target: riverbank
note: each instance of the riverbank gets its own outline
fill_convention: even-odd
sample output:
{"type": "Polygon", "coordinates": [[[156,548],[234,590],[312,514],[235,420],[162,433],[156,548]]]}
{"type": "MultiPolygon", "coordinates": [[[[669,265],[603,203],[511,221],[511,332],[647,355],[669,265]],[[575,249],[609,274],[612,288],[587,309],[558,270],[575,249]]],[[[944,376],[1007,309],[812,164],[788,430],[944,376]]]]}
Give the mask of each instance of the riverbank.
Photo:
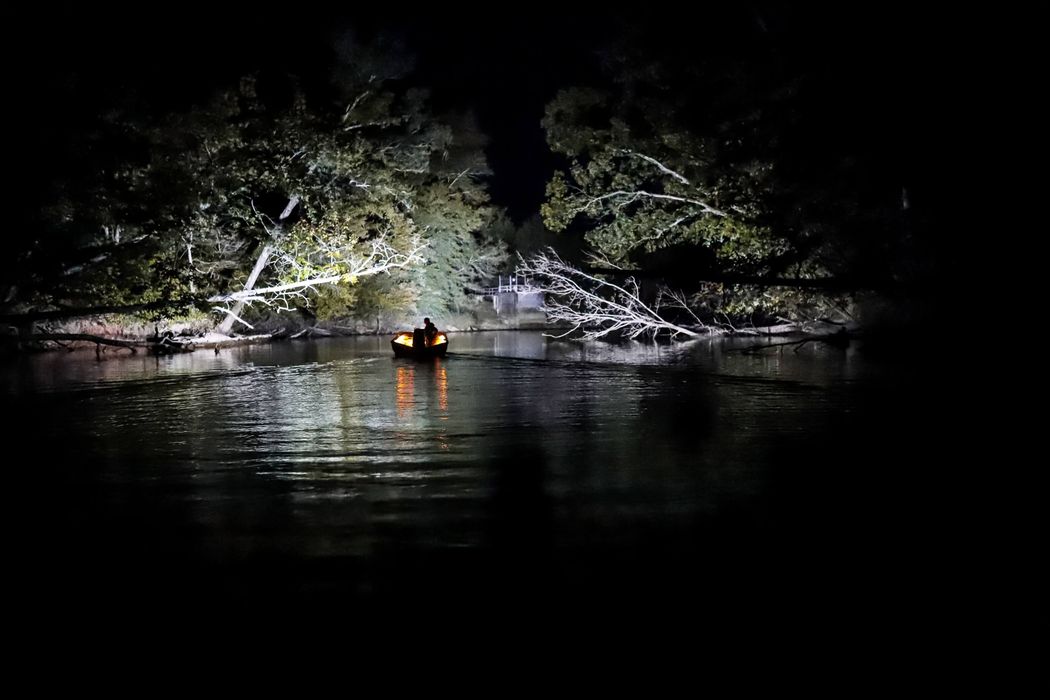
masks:
{"type": "MultiPolygon", "coordinates": [[[[195,317],[148,322],[140,318],[113,315],[34,323],[20,333],[5,335],[0,351],[4,355],[59,350],[94,350],[99,359],[106,355],[132,355],[141,352],[153,355],[166,355],[204,350],[220,351],[227,348],[273,342],[279,340],[363,336],[389,336],[420,326],[422,314],[390,313],[366,319],[345,317],[321,320],[297,312],[250,316],[237,333],[223,334],[215,332],[216,316],[202,314],[195,317]]],[[[755,339],[754,348],[759,350],[773,345],[786,346],[821,341],[842,347],[866,335],[857,323],[822,320],[804,322],[785,322],[764,326],[741,325],[693,326],[689,336],[695,339],[724,336],[755,339]]],[[[480,301],[459,313],[431,314],[443,331],[454,333],[492,331],[516,331],[539,330],[558,336],[566,332],[568,338],[580,337],[582,333],[567,325],[550,322],[543,307],[525,307],[480,301]]],[[[612,333],[602,339],[616,342],[622,333],[612,333]]],[[[676,340],[686,340],[686,335],[679,335],[676,340]]]]}
{"type": "MultiPolygon", "coordinates": [[[[40,321],[18,332],[13,328],[1,338],[0,354],[65,350],[94,350],[98,356],[119,354],[170,354],[210,349],[217,351],[225,348],[271,342],[276,340],[327,337],[390,335],[422,325],[423,314],[400,313],[378,314],[368,319],[346,317],[320,320],[297,313],[271,314],[249,318],[248,323],[229,335],[214,332],[216,317],[203,314],[197,317],[152,321],[125,315],[103,315],[58,321],[40,321]]],[[[467,309],[449,314],[431,314],[442,330],[450,332],[466,332],[512,330],[547,330],[551,328],[542,309],[496,309],[486,302],[480,302],[467,309]]]]}

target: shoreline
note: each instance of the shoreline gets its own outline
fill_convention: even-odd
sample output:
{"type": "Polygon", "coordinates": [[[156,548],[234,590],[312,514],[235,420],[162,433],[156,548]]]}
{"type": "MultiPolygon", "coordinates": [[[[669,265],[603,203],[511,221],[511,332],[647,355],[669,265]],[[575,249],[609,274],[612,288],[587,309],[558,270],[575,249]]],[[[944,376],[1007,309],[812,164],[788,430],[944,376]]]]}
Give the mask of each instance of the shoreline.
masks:
{"type": "MultiPolygon", "coordinates": [[[[8,335],[0,350],[0,361],[34,355],[54,354],[61,350],[79,355],[87,351],[94,351],[98,360],[134,357],[141,351],[146,355],[157,356],[189,353],[211,350],[216,354],[225,349],[298,340],[314,340],[330,338],[375,337],[393,336],[400,332],[391,330],[365,331],[339,324],[321,324],[313,326],[293,326],[294,332],[284,325],[269,332],[246,335],[223,335],[208,331],[191,333],[184,329],[179,336],[169,332],[158,338],[154,336],[91,337],[83,335],[67,341],[62,340],[63,334],[36,334],[27,340],[8,335]]],[[[788,346],[811,342],[826,342],[836,345],[848,345],[849,341],[863,338],[856,328],[831,327],[809,328],[797,325],[784,324],[724,333],[710,333],[694,338],[673,340],[662,338],[664,342],[681,343],[728,338],[761,340],[774,338],[785,341],[771,345],[756,344],[755,349],[780,345],[788,346]]],[[[448,326],[441,330],[454,335],[491,332],[539,332],[548,333],[567,330],[567,327],[545,324],[530,323],[526,324],[488,324],[466,328],[448,326]]],[[[619,342],[624,339],[610,336],[599,340],[605,342],[619,342]]],[[[566,342],[583,338],[563,338],[566,342]]]]}

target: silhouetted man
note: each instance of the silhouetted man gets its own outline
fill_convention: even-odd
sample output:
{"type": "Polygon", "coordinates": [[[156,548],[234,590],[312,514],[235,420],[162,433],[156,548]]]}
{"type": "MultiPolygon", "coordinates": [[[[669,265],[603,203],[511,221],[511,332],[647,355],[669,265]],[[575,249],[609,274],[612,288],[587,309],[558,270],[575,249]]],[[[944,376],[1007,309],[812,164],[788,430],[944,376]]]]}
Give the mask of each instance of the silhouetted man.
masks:
{"type": "Polygon", "coordinates": [[[432,345],[438,334],[438,328],[432,323],[428,317],[424,319],[424,333],[427,345],[432,345]]]}

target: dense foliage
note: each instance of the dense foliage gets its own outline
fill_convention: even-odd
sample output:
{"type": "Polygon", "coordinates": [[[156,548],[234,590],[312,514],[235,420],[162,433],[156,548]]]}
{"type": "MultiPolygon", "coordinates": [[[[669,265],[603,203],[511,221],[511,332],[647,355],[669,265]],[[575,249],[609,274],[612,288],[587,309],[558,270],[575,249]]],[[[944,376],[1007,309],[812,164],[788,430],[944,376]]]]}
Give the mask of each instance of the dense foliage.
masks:
{"type": "Polygon", "coordinates": [[[672,31],[658,45],[625,43],[605,52],[604,77],[587,86],[562,89],[548,104],[543,122],[550,148],[562,161],[549,182],[542,216],[550,230],[580,233],[597,255],[591,266],[623,271],[690,291],[698,308],[742,318],[844,316],[859,294],[907,294],[929,270],[915,246],[916,230],[924,224],[910,211],[909,174],[900,162],[898,125],[848,113],[856,101],[878,104],[878,93],[855,95],[866,86],[849,84],[853,67],[821,66],[818,70],[770,43],[724,47],[703,58],[692,56],[672,31]]]}
{"type": "MultiPolygon", "coordinates": [[[[39,219],[39,231],[17,254],[21,263],[4,282],[8,310],[144,306],[161,315],[217,306],[214,300],[241,291],[256,261],[265,262],[256,290],[297,284],[294,296],[280,297],[282,307],[307,305],[324,314],[345,316],[385,309],[440,311],[460,304],[465,290],[488,276],[505,258],[504,246],[486,239],[482,230],[495,213],[477,176],[487,169],[473,134],[463,134],[463,146],[451,127],[429,113],[426,92],[347,70],[332,95],[308,96],[287,76],[262,81],[251,76],[202,104],[175,111],[115,109],[103,114],[86,135],[86,155],[93,167],[59,180],[39,219]]],[[[251,300],[263,304],[275,301],[264,292],[251,300]]]]}

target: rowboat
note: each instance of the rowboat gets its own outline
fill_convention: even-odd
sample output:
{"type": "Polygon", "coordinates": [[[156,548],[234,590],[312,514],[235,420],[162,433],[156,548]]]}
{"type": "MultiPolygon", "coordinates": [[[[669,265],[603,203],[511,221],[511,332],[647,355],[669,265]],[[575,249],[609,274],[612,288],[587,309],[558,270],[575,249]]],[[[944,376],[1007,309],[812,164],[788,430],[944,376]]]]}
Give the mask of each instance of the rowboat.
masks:
{"type": "Polygon", "coordinates": [[[423,329],[418,328],[411,332],[402,332],[390,341],[396,357],[409,357],[417,359],[428,359],[436,357],[444,357],[447,351],[449,343],[447,335],[439,332],[434,336],[432,342],[427,342],[423,329]]]}

